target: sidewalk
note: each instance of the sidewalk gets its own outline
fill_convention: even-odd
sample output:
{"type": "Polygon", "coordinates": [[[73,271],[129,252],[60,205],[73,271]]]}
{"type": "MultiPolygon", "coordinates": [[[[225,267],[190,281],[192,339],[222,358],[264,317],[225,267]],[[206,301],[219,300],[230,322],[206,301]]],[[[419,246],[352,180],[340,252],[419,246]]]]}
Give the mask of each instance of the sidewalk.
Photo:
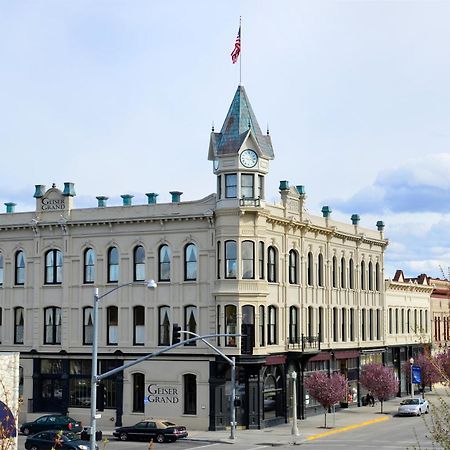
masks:
{"type": "MultiPolygon", "coordinates": [[[[230,439],[230,430],[218,431],[206,431],[188,430],[189,436],[185,440],[197,441],[259,445],[279,446],[288,444],[296,445],[306,441],[320,438],[328,435],[347,431],[351,429],[367,426],[383,421],[390,420],[396,414],[400,401],[406,397],[392,399],[383,403],[383,414],[380,413],[380,405],[377,401],[374,407],[367,406],[359,407],[355,406],[347,409],[340,409],[334,414],[327,414],[327,429],[324,428],[324,413],[309,417],[305,420],[298,420],[298,426],[299,436],[294,436],[291,432],[293,422],[259,430],[245,430],[237,429],[234,440],[230,439]]],[[[425,397],[432,404],[443,391],[435,388],[432,392],[426,392],[425,397]]],[[[112,437],[112,431],[102,431],[105,437],[112,437]]]]}

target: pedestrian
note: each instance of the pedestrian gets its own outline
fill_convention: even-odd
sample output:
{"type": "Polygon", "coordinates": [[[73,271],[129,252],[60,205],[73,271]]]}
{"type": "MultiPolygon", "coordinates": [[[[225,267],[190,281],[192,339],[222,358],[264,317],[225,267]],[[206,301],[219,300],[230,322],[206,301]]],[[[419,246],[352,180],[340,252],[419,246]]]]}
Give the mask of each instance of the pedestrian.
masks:
{"type": "Polygon", "coordinates": [[[370,391],[368,394],[368,404],[370,404],[370,406],[374,407],[375,405],[375,400],[373,395],[370,391]]]}

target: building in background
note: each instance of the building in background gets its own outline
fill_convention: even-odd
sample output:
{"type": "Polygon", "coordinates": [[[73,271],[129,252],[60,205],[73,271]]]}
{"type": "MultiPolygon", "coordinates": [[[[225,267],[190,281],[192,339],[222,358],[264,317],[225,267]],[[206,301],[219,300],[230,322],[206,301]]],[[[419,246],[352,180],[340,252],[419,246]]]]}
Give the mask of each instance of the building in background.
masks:
{"type": "MultiPolygon", "coordinates": [[[[303,378],[315,370],[339,371],[349,378],[349,394],[342,405],[359,404],[360,396],[358,381],[361,366],[372,361],[385,361],[388,342],[393,341],[388,332],[388,313],[384,275],[384,252],[387,245],[381,220],[374,230],[360,227],[358,214],[353,214],[348,224],[333,220],[328,205],[316,216],[307,211],[305,186],[280,181],[280,199],[274,204],[266,202],[265,182],[274,153],[270,135],[261,131],[243,86],[238,87],[220,133],[212,130],[208,156],[217,180],[217,192],[197,201],[182,202],[180,191],[172,191],[172,203],[159,204],[155,192],[147,193],[147,204],[133,204],[133,196],[124,193],[122,206],[108,206],[106,196],[99,196],[97,207],[76,209],[74,184],[67,182],[63,189],[35,185],[36,210],[17,214],[14,203],[6,203],[6,213],[0,215],[0,336],[3,349],[20,351],[26,417],[50,411],[68,412],[85,423],[89,421],[91,357],[93,327],[92,310],[95,285],[101,294],[131,281],[157,280],[158,289],[151,291],[138,284],[123,287],[101,300],[99,320],[99,374],[170,344],[172,326],[175,322],[188,331],[200,334],[229,333],[243,336],[217,338],[212,343],[237,360],[238,425],[254,429],[285,422],[293,414],[289,372],[297,371],[299,418],[315,412],[316,406],[303,387],[303,378]]],[[[105,411],[98,426],[130,424],[145,416],[164,417],[197,429],[220,429],[229,426],[230,366],[201,342],[187,345],[136,366],[105,380],[105,411]]],[[[392,343],[396,346],[421,346],[407,334],[392,343]]],[[[422,303],[410,306],[429,311],[422,303]]]]}

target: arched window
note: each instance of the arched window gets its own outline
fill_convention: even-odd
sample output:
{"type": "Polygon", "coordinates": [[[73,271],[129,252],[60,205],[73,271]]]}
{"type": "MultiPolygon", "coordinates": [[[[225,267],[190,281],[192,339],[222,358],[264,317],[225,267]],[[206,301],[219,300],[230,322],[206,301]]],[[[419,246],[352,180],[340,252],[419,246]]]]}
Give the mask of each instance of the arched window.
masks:
{"type": "Polygon", "coordinates": [[[373,309],[369,309],[369,340],[373,340],[374,338],[374,319],[373,315],[374,313],[373,309]]]}
{"type": "Polygon", "coordinates": [[[379,340],[381,339],[381,311],[382,310],[378,309],[376,311],[376,339],[379,340]]]}
{"type": "Polygon", "coordinates": [[[196,375],[192,374],[184,374],[183,377],[183,414],[193,415],[197,415],[197,379],[196,375]]]}
{"type": "Polygon", "coordinates": [[[242,260],[242,279],[254,279],[254,242],[246,240],[242,242],[241,246],[242,254],[241,256],[242,260]]]}
{"type": "MultiPolygon", "coordinates": [[[[237,334],[237,309],[235,305],[225,305],[225,333],[230,334],[237,334]]],[[[231,347],[236,347],[236,337],[232,336],[226,338],[225,345],[231,347]]]]}
{"type": "Polygon", "coordinates": [[[259,279],[264,279],[264,271],[265,261],[264,263],[265,257],[264,258],[265,252],[265,246],[264,242],[260,241],[259,244],[258,250],[259,272],[259,279]]]}
{"type": "Polygon", "coordinates": [[[197,247],[194,243],[190,243],[185,246],[184,259],[184,276],[186,281],[195,281],[197,278],[197,262],[198,256],[197,251],[197,247]]]}
{"type": "Polygon", "coordinates": [[[404,309],[401,309],[400,315],[401,323],[401,333],[404,334],[405,332],[405,313],[404,309]]]}
{"type": "Polygon", "coordinates": [[[277,282],[277,253],[275,248],[271,246],[268,249],[267,273],[267,276],[268,282],[277,282]]]}
{"type": "Polygon", "coordinates": [[[372,261],[369,261],[368,268],[368,276],[369,284],[368,288],[371,292],[372,291],[374,287],[373,284],[373,266],[372,261]]]}
{"type": "Polygon", "coordinates": [[[144,412],[144,408],[145,386],[145,378],[143,373],[134,373],[132,377],[133,377],[133,412],[144,412]]]}
{"type": "Polygon", "coordinates": [[[354,308],[350,308],[349,313],[349,327],[350,337],[350,341],[354,341],[355,339],[355,310],[354,308]]]}
{"type": "Polygon", "coordinates": [[[159,309],[159,332],[158,345],[162,346],[166,346],[170,345],[170,306],[160,306],[159,309]]]}
{"type": "Polygon", "coordinates": [[[291,306],[289,310],[289,343],[292,344],[297,344],[299,343],[298,334],[298,310],[295,306],[291,306]]]}
{"type": "Polygon", "coordinates": [[[91,345],[93,341],[93,308],[91,307],[86,307],[84,308],[83,309],[83,345],[91,345]]]}
{"type": "Polygon", "coordinates": [[[110,282],[118,282],[119,276],[119,258],[118,249],[115,247],[110,247],[108,250],[108,274],[107,281],[110,282]]]}
{"type": "Polygon", "coordinates": [[[24,309],[21,307],[17,307],[15,308],[14,309],[14,344],[23,344],[24,342],[24,309]]]}
{"type": "Polygon", "coordinates": [[[83,283],[84,282],[86,284],[90,284],[95,282],[95,253],[93,249],[89,248],[85,250],[84,255],[83,283]]]}
{"type": "Polygon", "coordinates": [[[142,306],[135,306],[133,309],[133,345],[144,345],[145,341],[145,308],[142,306]]]}
{"type": "Polygon", "coordinates": [[[318,326],[319,340],[320,342],[324,342],[324,324],[325,326],[324,319],[324,309],[323,307],[319,307],[318,310],[318,326]]]}
{"type": "Polygon", "coordinates": [[[21,250],[16,252],[15,257],[15,285],[24,285],[25,279],[25,253],[21,250]]]}
{"type": "Polygon", "coordinates": [[[133,273],[134,281],[145,281],[145,251],[143,246],[139,245],[134,248],[133,257],[133,273]]]}
{"type": "Polygon", "coordinates": [[[411,311],[409,308],[407,311],[407,332],[410,333],[413,331],[412,328],[411,315],[411,311]]]}
{"type": "Polygon", "coordinates": [[[351,257],[349,260],[349,287],[350,289],[354,289],[354,265],[353,260],[351,257]]]}
{"type": "Polygon", "coordinates": [[[307,282],[308,286],[312,286],[313,284],[313,273],[314,269],[313,256],[312,252],[309,252],[307,258],[307,282]]]}
{"type": "Polygon", "coordinates": [[[265,346],[265,307],[261,304],[259,307],[259,346],[261,347],[265,346]]]}
{"type": "Polygon", "coordinates": [[[109,306],[107,309],[107,341],[108,345],[118,345],[118,308],[115,306],[109,306]]]}
{"type": "Polygon", "coordinates": [[[375,266],[375,287],[377,291],[380,291],[381,280],[380,279],[380,266],[378,262],[377,262],[375,266]]]}
{"type": "Polygon", "coordinates": [[[61,344],[61,309],[58,307],[49,307],[44,309],[45,325],[44,344],[61,344]]]}
{"type": "Polygon", "coordinates": [[[253,354],[253,349],[255,345],[255,307],[251,305],[243,305],[241,311],[241,354],[253,354]]]}
{"type": "Polygon", "coordinates": [[[338,313],[338,309],[339,308],[335,307],[333,309],[333,340],[334,342],[338,342],[339,338],[339,324],[338,317],[339,317],[338,313]]]}
{"type": "Polygon", "coordinates": [[[395,334],[398,334],[399,332],[399,311],[397,307],[395,310],[395,334]]]}
{"type": "Polygon", "coordinates": [[[3,285],[4,273],[4,261],[3,256],[4,255],[0,254],[0,286],[3,285]]]}
{"type": "Polygon", "coordinates": [[[364,308],[362,308],[361,313],[361,337],[364,342],[367,338],[366,331],[367,326],[366,325],[366,309],[364,308]]]}
{"type": "Polygon", "coordinates": [[[346,288],[346,270],[345,272],[346,266],[346,262],[344,257],[342,257],[341,260],[341,265],[340,270],[341,280],[341,288],[346,288]]]}
{"type": "Polygon", "coordinates": [[[363,259],[361,262],[361,290],[365,290],[366,288],[365,270],[365,263],[363,259]]]}
{"type": "Polygon", "coordinates": [[[337,287],[337,269],[338,271],[337,264],[337,260],[336,256],[333,256],[332,261],[332,287],[335,288],[337,287]]]}
{"type": "Polygon", "coordinates": [[[61,250],[53,249],[46,252],[45,257],[45,284],[61,284],[62,280],[62,255],[61,250]]]}
{"type": "Polygon", "coordinates": [[[276,307],[272,305],[268,307],[268,337],[267,341],[268,345],[273,345],[277,344],[277,312],[276,307]]]}
{"type": "Polygon", "coordinates": [[[324,285],[324,271],[323,256],[320,252],[319,254],[318,257],[318,286],[323,287],[324,285]]]}
{"type": "Polygon", "coordinates": [[[168,245],[165,244],[159,247],[159,281],[170,281],[171,263],[171,254],[170,249],[168,245]]]}
{"type": "Polygon", "coordinates": [[[230,279],[235,279],[237,276],[237,254],[236,241],[232,240],[228,240],[230,241],[225,241],[225,278],[230,279]]]}
{"type": "Polygon", "coordinates": [[[347,340],[347,310],[346,308],[342,308],[341,311],[341,338],[343,342],[346,342],[347,340]]]}
{"type": "MultiPolygon", "coordinates": [[[[194,333],[197,333],[197,307],[193,305],[189,305],[184,308],[184,330],[194,333]]],[[[196,341],[186,344],[187,345],[195,346],[196,345],[196,341]]],[[[193,336],[189,335],[185,337],[188,338],[193,336]]]]}
{"type": "Polygon", "coordinates": [[[388,325],[388,330],[389,334],[392,334],[393,332],[393,313],[392,308],[389,308],[388,312],[389,316],[388,318],[389,322],[388,325]]]}
{"type": "Polygon", "coordinates": [[[289,255],[289,283],[292,284],[298,284],[298,259],[297,252],[294,250],[290,250],[289,255]]]}
{"type": "Polygon", "coordinates": [[[314,336],[314,310],[312,306],[310,306],[308,307],[307,324],[307,329],[308,337],[310,337],[314,336]]]}

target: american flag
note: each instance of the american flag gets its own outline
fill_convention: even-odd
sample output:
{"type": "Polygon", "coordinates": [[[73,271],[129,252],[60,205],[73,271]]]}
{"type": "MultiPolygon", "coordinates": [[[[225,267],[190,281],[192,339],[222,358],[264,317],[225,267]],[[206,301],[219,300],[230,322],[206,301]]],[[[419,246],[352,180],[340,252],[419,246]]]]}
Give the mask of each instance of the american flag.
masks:
{"type": "Polygon", "coordinates": [[[235,46],[231,54],[232,62],[234,64],[236,63],[239,57],[241,48],[241,27],[239,27],[238,33],[235,42],[235,46]]]}

